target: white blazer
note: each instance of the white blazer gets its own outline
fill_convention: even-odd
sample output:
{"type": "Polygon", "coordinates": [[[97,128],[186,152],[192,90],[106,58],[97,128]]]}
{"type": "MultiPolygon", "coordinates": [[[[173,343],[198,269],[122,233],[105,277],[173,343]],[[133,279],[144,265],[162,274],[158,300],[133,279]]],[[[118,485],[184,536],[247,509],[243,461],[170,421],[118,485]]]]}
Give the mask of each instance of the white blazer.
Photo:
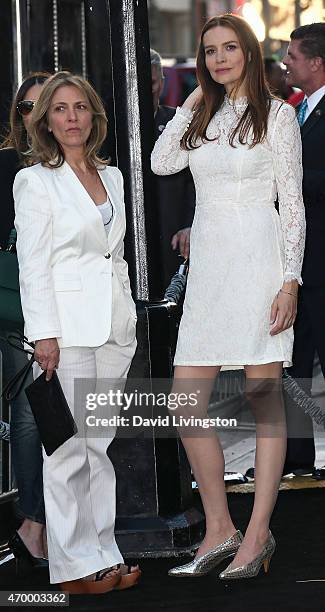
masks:
{"type": "Polygon", "coordinates": [[[25,322],[25,334],[30,341],[56,337],[60,347],[81,346],[95,347],[104,344],[110,336],[113,309],[115,340],[121,345],[132,343],[135,337],[136,315],[135,306],[131,296],[127,264],[123,257],[124,251],[123,241],[126,227],[122,173],[115,167],[106,167],[98,172],[113,207],[113,218],[110,231],[107,238],[100,212],[67,162],[59,169],[50,169],[38,164],[19,171],[14,182],[15,224],[17,232],[17,251],[20,274],[21,301],[25,322]]]}

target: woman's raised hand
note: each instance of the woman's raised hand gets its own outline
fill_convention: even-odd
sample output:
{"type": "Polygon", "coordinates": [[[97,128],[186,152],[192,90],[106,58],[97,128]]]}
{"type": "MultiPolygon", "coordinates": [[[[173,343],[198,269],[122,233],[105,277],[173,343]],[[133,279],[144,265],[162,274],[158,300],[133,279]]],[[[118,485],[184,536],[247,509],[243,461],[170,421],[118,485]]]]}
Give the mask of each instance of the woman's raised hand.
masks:
{"type": "Polygon", "coordinates": [[[183,107],[187,108],[193,111],[195,110],[201,100],[202,100],[203,94],[201,86],[198,86],[188,97],[183,104],[183,107]]]}
{"type": "Polygon", "coordinates": [[[54,369],[58,368],[60,353],[58,343],[56,338],[50,338],[36,341],[35,344],[34,358],[41,368],[43,370],[47,372],[46,376],[46,380],[49,381],[52,377],[54,369]]]}

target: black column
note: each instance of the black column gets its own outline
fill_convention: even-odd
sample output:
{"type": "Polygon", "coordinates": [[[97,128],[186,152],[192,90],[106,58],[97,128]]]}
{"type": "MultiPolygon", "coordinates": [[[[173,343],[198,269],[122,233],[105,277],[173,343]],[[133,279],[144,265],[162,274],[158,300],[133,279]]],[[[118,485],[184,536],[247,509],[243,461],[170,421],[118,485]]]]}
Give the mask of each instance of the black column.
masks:
{"type": "Polygon", "coordinates": [[[111,52],[109,18],[107,0],[85,0],[84,4],[86,47],[87,69],[87,77],[94,87],[104,103],[108,121],[108,135],[101,152],[104,157],[110,159],[112,164],[116,165],[117,161],[116,157],[115,118],[113,96],[113,86],[111,52]]]}
{"type": "Polygon", "coordinates": [[[150,170],[150,155],[153,145],[153,136],[154,132],[149,47],[148,19],[146,2],[134,2],[130,0],[109,0],[109,7],[115,107],[118,164],[126,179],[126,200],[129,216],[129,233],[127,237],[127,247],[131,241],[133,252],[135,256],[130,263],[130,272],[136,297],[141,300],[161,298],[163,290],[160,274],[159,234],[158,219],[154,216],[151,202],[154,195],[154,184],[150,170]]]}
{"type": "Polygon", "coordinates": [[[53,28],[53,0],[28,0],[16,0],[20,5],[21,37],[22,65],[23,76],[32,71],[46,71],[53,72],[55,67],[54,35],[53,28]]]}
{"type": "Polygon", "coordinates": [[[13,29],[13,25],[12,4],[11,0],[3,0],[0,4],[0,29],[1,51],[1,58],[2,56],[0,75],[0,119],[1,137],[3,136],[8,126],[10,108],[12,99],[13,89],[15,79],[14,70],[14,66],[13,29]]]}
{"type": "Polygon", "coordinates": [[[22,40],[22,57],[23,75],[30,71],[46,70],[50,72],[63,69],[87,76],[86,40],[85,23],[85,0],[16,0],[19,2],[22,40]]]}

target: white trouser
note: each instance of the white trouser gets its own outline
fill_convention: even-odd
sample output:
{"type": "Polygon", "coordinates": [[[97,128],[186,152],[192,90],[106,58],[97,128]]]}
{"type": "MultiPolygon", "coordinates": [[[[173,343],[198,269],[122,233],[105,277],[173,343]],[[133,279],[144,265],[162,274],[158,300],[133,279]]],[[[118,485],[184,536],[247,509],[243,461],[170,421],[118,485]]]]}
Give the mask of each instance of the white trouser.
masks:
{"type": "MultiPolygon", "coordinates": [[[[107,432],[107,437],[91,437],[78,434],[66,442],[49,457],[44,453],[43,477],[50,578],[50,583],[55,583],[77,579],[124,561],[115,541],[114,532],[116,503],[115,496],[115,475],[113,466],[105,451],[114,438],[116,428],[110,428],[107,432]]],[[[126,378],[136,346],[136,341],[127,346],[119,346],[114,340],[113,331],[106,344],[97,348],[78,347],[62,348],[60,352],[60,361],[57,373],[72,414],[76,414],[76,420],[80,420],[80,410],[86,412],[85,406],[74,405],[74,378],[105,379],[126,378]]],[[[34,378],[42,372],[38,365],[34,363],[34,378]]],[[[96,391],[90,388],[90,392],[96,391]]]]}

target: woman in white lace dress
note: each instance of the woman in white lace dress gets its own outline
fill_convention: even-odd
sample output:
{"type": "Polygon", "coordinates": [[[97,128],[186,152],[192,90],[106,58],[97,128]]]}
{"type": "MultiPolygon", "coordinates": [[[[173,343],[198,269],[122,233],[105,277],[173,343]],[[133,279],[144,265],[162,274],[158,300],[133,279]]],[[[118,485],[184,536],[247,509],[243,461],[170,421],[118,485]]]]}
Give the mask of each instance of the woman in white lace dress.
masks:
{"type": "Polygon", "coordinates": [[[241,578],[256,575],[263,564],[266,571],[276,545],[268,526],[276,500],[286,452],[286,431],[281,386],[282,367],[291,363],[293,340],[292,326],[295,318],[298,287],[301,282],[301,269],[304,249],[305,229],[304,209],[301,192],[302,174],[300,133],[294,109],[271,96],[265,81],[260,46],[250,27],[241,17],[228,14],[208,20],[202,32],[197,61],[199,87],[189,96],[157,141],[152,156],[152,170],[158,174],[172,174],[189,166],[194,178],[197,195],[196,211],[192,228],[189,276],[175,359],[174,392],[182,388],[182,382],[205,380],[205,390],[200,396],[200,415],[205,413],[215,377],[223,366],[245,366],[249,397],[256,422],[257,436],[254,509],[244,538],[236,530],[229,514],[224,487],[224,460],[221,446],[216,436],[190,437],[182,430],[182,439],[200,490],[206,516],[206,534],[193,562],[169,571],[172,576],[202,575],[227,557],[236,555],[228,569],[221,574],[221,578],[241,578]],[[269,382],[263,393],[253,393],[262,380],[269,382]],[[277,197],[279,204],[279,215],[274,205],[277,197]]]}

